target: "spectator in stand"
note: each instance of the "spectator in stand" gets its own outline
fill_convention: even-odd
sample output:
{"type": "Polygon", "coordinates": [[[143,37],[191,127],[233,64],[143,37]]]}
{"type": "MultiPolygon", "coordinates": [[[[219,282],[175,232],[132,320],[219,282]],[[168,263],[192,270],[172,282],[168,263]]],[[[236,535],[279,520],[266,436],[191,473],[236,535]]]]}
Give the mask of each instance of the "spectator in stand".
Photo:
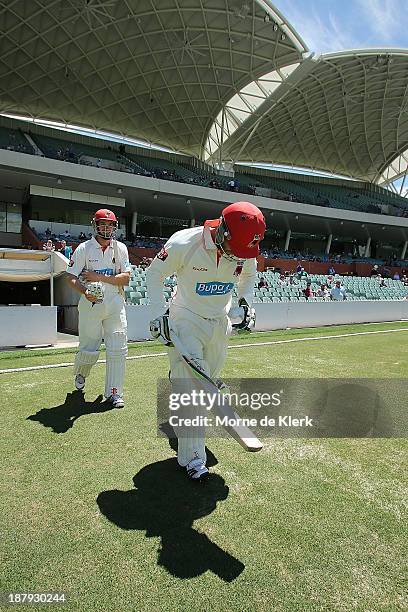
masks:
{"type": "Polygon", "coordinates": [[[46,238],[49,238],[51,235],[51,231],[49,227],[47,227],[46,231],[45,229],[45,234],[46,238]]]}
{"type": "Polygon", "coordinates": [[[378,279],[380,282],[380,287],[387,287],[387,285],[384,278],[381,277],[381,275],[379,275],[378,279]]]}
{"type": "Polygon", "coordinates": [[[55,251],[55,247],[51,239],[49,239],[43,246],[43,250],[46,251],[50,252],[55,251]]]}
{"type": "Polygon", "coordinates": [[[326,284],[329,289],[332,287],[334,281],[334,277],[331,275],[330,274],[327,278],[326,284]]]}
{"type": "Polygon", "coordinates": [[[152,258],[144,257],[143,257],[141,261],[140,266],[142,269],[146,269],[150,264],[152,262],[152,258]]]}
{"type": "Polygon", "coordinates": [[[400,280],[400,276],[398,272],[397,272],[393,275],[393,279],[396,280],[400,280]]]}
{"type": "Polygon", "coordinates": [[[287,281],[284,273],[281,273],[279,278],[278,281],[278,285],[281,286],[287,286],[287,281]]]}
{"type": "Polygon", "coordinates": [[[305,296],[306,300],[309,300],[309,298],[313,297],[313,292],[311,286],[311,281],[308,281],[305,289],[302,290],[303,295],[305,296]]]}
{"type": "Polygon", "coordinates": [[[301,267],[300,271],[298,273],[298,279],[301,280],[303,278],[307,277],[307,273],[304,268],[305,267],[301,267]]]}
{"type": "Polygon", "coordinates": [[[302,269],[301,263],[300,265],[299,263],[296,267],[296,273],[299,274],[302,269]]]}
{"type": "Polygon", "coordinates": [[[379,270],[378,265],[374,265],[371,271],[370,275],[373,276],[377,276],[379,272],[379,270]]]}
{"type": "Polygon", "coordinates": [[[87,240],[87,238],[84,232],[82,231],[81,231],[78,238],[80,239],[78,240],[87,240]]]}
{"type": "Polygon", "coordinates": [[[330,294],[325,284],[321,284],[320,288],[317,292],[317,297],[325,298],[325,299],[330,297],[330,294]]]}
{"type": "Polygon", "coordinates": [[[227,184],[230,191],[234,191],[234,192],[238,191],[238,181],[231,179],[227,184]]]}
{"type": "Polygon", "coordinates": [[[341,280],[336,280],[335,285],[331,290],[330,294],[331,300],[336,301],[343,301],[347,299],[346,296],[346,292],[345,288],[341,286],[341,280]]]}
{"type": "Polygon", "coordinates": [[[72,251],[73,253],[72,247],[67,245],[65,240],[62,240],[61,243],[61,247],[56,251],[59,252],[63,255],[69,260],[71,259],[72,251]]]}
{"type": "Polygon", "coordinates": [[[258,285],[258,289],[265,288],[269,288],[269,284],[268,283],[264,277],[261,277],[259,282],[258,285]]]}
{"type": "Polygon", "coordinates": [[[328,270],[328,275],[330,275],[334,276],[336,272],[335,273],[335,268],[331,265],[328,270]]]}
{"type": "Polygon", "coordinates": [[[68,229],[66,229],[63,234],[64,238],[65,239],[69,239],[71,236],[70,231],[69,233],[68,229]]]}

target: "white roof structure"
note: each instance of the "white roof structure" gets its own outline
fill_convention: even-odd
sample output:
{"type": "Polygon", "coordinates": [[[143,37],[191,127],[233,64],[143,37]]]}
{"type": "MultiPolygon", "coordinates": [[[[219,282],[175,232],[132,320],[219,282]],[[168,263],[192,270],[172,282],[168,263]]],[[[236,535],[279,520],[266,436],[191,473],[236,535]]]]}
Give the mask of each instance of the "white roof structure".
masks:
{"type": "Polygon", "coordinates": [[[406,173],[408,142],[408,49],[358,49],[311,57],[304,42],[287,20],[269,0],[100,0],[0,0],[3,27],[0,78],[6,85],[0,95],[0,113],[54,121],[135,138],[215,163],[262,162],[310,168],[371,182],[387,183],[406,173]]]}
{"type": "MultiPolygon", "coordinates": [[[[269,162],[312,168],[374,182],[380,181],[387,168],[408,146],[408,50],[375,49],[326,54],[316,58],[306,58],[258,107],[223,144],[222,157],[224,161],[269,162]]],[[[220,151],[213,151],[214,160],[220,151]]]]}
{"type": "Polygon", "coordinates": [[[0,58],[0,80],[7,85],[0,94],[0,113],[19,114],[103,130],[141,139],[200,157],[210,129],[218,114],[234,94],[262,75],[302,59],[307,47],[295,31],[269,0],[68,0],[29,0],[0,0],[2,19],[2,52],[0,58]]]}

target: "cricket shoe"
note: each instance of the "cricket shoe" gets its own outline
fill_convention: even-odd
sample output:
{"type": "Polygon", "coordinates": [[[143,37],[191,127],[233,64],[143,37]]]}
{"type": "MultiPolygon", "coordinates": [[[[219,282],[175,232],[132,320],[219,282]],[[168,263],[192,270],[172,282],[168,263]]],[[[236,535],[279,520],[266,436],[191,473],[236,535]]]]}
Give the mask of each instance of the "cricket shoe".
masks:
{"type": "Polygon", "coordinates": [[[77,390],[83,390],[85,385],[85,377],[80,374],[77,374],[75,377],[75,386],[77,390]]]}
{"type": "Polygon", "coordinates": [[[200,457],[197,456],[189,462],[186,466],[187,476],[192,480],[198,482],[202,482],[206,480],[209,475],[209,471],[200,457]]]}
{"type": "Polygon", "coordinates": [[[124,405],[124,401],[123,397],[117,394],[112,394],[108,399],[114,408],[123,408],[125,404],[124,405]]]}

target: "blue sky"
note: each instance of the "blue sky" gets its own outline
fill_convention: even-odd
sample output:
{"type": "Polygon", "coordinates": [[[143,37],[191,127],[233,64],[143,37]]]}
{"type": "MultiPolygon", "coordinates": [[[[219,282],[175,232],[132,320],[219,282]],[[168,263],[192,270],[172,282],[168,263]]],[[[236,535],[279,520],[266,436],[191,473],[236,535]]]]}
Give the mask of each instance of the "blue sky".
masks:
{"type": "Polygon", "coordinates": [[[354,48],[377,47],[397,47],[408,48],[408,0],[275,0],[275,6],[279,9],[305,41],[310,50],[317,54],[325,52],[337,51],[354,48]]]}

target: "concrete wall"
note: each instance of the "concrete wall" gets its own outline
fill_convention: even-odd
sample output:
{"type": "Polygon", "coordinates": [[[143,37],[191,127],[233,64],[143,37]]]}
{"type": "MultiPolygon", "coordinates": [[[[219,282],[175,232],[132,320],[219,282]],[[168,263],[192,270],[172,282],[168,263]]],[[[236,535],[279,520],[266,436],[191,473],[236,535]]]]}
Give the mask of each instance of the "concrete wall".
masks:
{"type": "Polygon", "coordinates": [[[0,347],[34,345],[41,345],[54,344],[57,340],[57,307],[31,306],[6,306],[0,308],[0,347]]]}
{"type": "MultiPolygon", "coordinates": [[[[408,300],[402,301],[377,301],[349,302],[338,303],[334,302],[294,303],[256,304],[257,321],[255,330],[262,331],[277,329],[313,327],[329,325],[389,321],[408,319],[408,300]]],[[[129,340],[140,340],[149,338],[149,323],[151,316],[149,306],[137,306],[127,305],[128,335],[129,340]]]]}
{"type": "MultiPolygon", "coordinates": [[[[256,304],[257,320],[256,330],[263,331],[276,329],[311,327],[328,325],[388,321],[408,319],[408,300],[387,302],[383,301],[306,303],[256,304]]],[[[54,344],[57,339],[57,307],[18,306],[0,307],[0,347],[42,344],[54,344]]],[[[137,340],[150,339],[149,324],[151,317],[151,310],[149,306],[140,306],[126,305],[129,340],[137,340]]],[[[67,317],[72,317],[72,328],[74,328],[77,318],[77,307],[73,306],[68,308],[67,317]]]]}
{"type": "Polygon", "coordinates": [[[367,300],[360,302],[349,301],[343,302],[325,302],[301,303],[291,302],[272,304],[256,304],[256,311],[257,315],[256,330],[263,331],[276,329],[313,327],[329,325],[390,321],[408,318],[408,301],[371,301],[367,300]]]}

